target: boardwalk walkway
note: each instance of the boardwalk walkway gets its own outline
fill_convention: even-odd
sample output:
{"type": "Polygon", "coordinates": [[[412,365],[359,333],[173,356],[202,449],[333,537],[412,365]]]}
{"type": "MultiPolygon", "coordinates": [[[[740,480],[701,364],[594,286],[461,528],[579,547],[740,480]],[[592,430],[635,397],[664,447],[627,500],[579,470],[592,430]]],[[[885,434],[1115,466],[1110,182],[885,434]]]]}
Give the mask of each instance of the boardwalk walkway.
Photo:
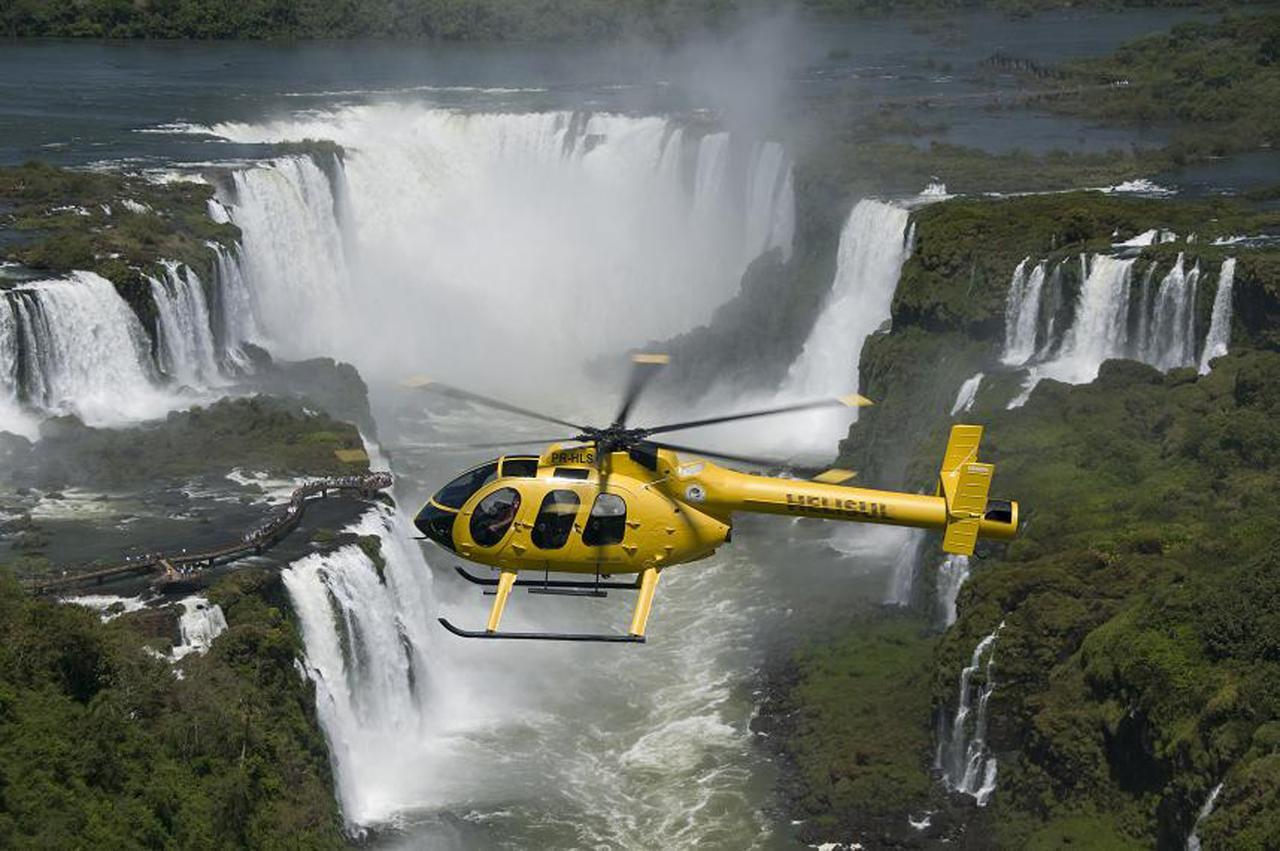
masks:
{"type": "Polygon", "coordinates": [[[326,478],[307,482],[295,489],[283,511],[274,511],[260,524],[246,531],[238,540],[202,552],[172,551],[158,552],[131,558],[122,563],[85,571],[64,571],[64,576],[27,583],[28,589],[37,594],[55,593],[78,587],[102,584],[109,581],[135,575],[160,574],[160,579],[170,581],[184,579],[197,572],[249,556],[261,554],[281,541],[299,525],[309,501],[328,497],[332,493],[355,493],[365,498],[392,485],[390,473],[378,472],[369,474],[326,478]]]}

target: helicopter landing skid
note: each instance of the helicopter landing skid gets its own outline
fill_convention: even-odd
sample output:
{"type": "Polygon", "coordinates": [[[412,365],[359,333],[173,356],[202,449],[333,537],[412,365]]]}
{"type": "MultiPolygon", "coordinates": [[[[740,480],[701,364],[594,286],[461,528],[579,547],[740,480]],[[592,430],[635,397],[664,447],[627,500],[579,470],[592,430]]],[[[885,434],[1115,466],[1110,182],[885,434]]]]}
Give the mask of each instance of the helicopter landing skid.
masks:
{"type": "Polygon", "coordinates": [[[614,634],[566,633],[507,632],[480,630],[466,630],[452,624],[446,618],[440,617],[439,622],[444,628],[453,634],[465,638],[558,641],[611,643],[645,643],[645,636],[614,634]]]}
{"type": "MultiPolygon", "coordinates": [[[[591,591],[618,590],[640,590],[640,581],[638,577],[632,582],[557,580],[518,579],[513,583],[515,587],[524,587],[542,589],[575,589],[591,591]]],[[[460,565],[455,565],[455,569],[462,578],[474,584],[489,587],[496,587],[500,580],[475,576],[460,565]]],[[[544,590],[538,593],[548,593],[544,590]]]]}

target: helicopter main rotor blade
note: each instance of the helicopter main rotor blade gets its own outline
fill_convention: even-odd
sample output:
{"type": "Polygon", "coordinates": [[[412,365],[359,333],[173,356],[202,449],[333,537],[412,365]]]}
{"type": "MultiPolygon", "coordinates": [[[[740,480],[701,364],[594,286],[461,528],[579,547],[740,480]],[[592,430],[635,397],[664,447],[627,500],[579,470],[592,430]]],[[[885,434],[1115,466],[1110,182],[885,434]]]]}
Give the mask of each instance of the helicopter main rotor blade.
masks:
{"type": "Polygon", "coordinates": [[[652,379],[669,361],[669,356],[665,354],[651,354],[639,353],[632,356],[632,368],[622,402],[613,424],[617,426],[624,426],[633,406],[645,388],[652,379]]]}
{"type": "Polygon", "coordinates": [[[576,436],[557,436],[540,439],[515,439],[511,440],[479,443],[472,443],[450,444],[450,448],[469,449],[492,449],[538,445],[548,445],[554,443],[576,442],[576,436]]]}
{"type": "Polygon", "coordinates": [[[416,377],[405,380],[402,385],[410,388],[428,390],[448,397],[489,407],[511,413],[574,429],[580,432],[586,430],[584,426],[504,402],[500,400],[485,396],[425,378],[416,377]]]}
{"type": "Polygon", "coordinates": [[[805,474],[823,469],[822,467],[799,465],[793,462],[775,458],[766,458],[733,454],[662,442],[646,440],[645,444],[655,447],[693,455],[762,467],[782,469],[805,474]]]}
{"type": "Polygon", "coordinates": [[[767,416],[826,408],[849,407],[853,408],[870,406],[875,403],[858,394],[854,393],[843,396],[782,406],[773,408],[727,415],[658,426],[644,429],[646,435],[657,434],[767,416]]]}

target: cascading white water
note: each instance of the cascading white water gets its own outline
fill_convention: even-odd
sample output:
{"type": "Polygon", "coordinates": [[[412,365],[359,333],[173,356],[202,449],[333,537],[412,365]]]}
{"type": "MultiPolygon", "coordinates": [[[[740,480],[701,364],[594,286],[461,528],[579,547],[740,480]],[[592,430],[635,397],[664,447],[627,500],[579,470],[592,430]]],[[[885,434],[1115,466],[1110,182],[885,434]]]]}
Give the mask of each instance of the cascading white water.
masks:
{"type": "Polygon", "coordinates": [[[422,369],[446,363],[456,381],[492,382],[494,365],[557,377],[582,359],[695,327],[735,292],[747,264],[769,247],[789,252],[795,217],[790,162],[779,145],[721,132],[700,136],[665,118],[573,113],[466,113],[411,105],[356,106],[265,125],[221,124],[210,131],[241,143],[332,139],[347,151],[321,169],[309,156],[287,157],[236,173],[234,190],[222,200],[242,232],[245,267],[264,337],[288,355],[330,353],[356,363],[367,374],[402,374],[407,361],[422,369]]]}
{"type": "Polygon", "coordinates": [[[890,605],[905,606],[910,605],[914,586],[914,580],[918,571],[921,555],[926,536],[924,530],[908,529],[904,531],[908,539],[898,550],[890,576],[890,583],[884,602],[890,605]]]}
{"type": "Polygon", "coordinates": [[[970,576],[970,560],[968,556],[958,555],[947,555],[938,567],[937,578],[937,600],[941,621],[944,627],[949,627],[954,624],[957,618],[957,600],[960,590],[970,576]]]}
{"type": "Polygon", "coordinates": [[[177,661],[192,653],[202,654],[208,651],[214,640],[226,630],[228,625],[220,606],[210,603],[205,597],[193,596],[181,600],[184,611],[178,622],[180,641],[172,650],[171,659],[177,661]]]}
{"type": "Polygon", "coordinates": [[[306,556],[284,572],[283,579],[300,622],[306,647],[305,668],[317,687],[316,708],[327,737],[339,795],[349,826],[385,822],[402,810],[434,801],[431,788],[444,782],[434,776],[428,754],[433,730],[430,710],[433,688],[432,643],[427,626],[434,622],[430,573],[392,508],[376,508],[344,531],[379,537],[385,564],[381,577],[373,561],[358,545],[346,545],[329,554],[306,556]]]}
{"type": "Polygon", "coordinates": [[[1174,265],[1162,280],[1155,294],[1148,336],[1134,342],[1140,360],[1163,370],[1195,364],[1195,302],[1200,270],[1198,264],[1189,271],[1184,269],[1184,255],[1179,253],[1174,265]]]}
{"type": "Polygon", "coordinates": [[[217,282],[211,307],[213,318],[213,332],[220,363],[226,367],[244,369],[249,365],[242,346],[261,339],[252,295],[243,267],[242,250],[239,245],[229,248],[218,243],[208,243],[214,253],[217,282]]]}
{"type": "MultiPolygon", "coordinates": [[[[1229,341],[1235,260],[1226,258],[1221,267],[1211,320],[1197,361],[1196,310],[1197,293],[1201,274],[1199,264],[1187,270],[1182,253],[1156,285],[1157,266],[1153,263],[1147,266],[1140,284],[1134,286],[1133,271],[1138,258],[1123,258],[1106,255],[1080,256],[1083,283],[1075,309],[1074,322],[1053,354],[1053,310],[1046,321],[1044,300],[1037,294],[1035,307],[1030,306],[1033,274],[1025,275],[1025,260],[1016,269],[1010,286],[1006,312],[1006,341],[1002,361],[1011,366],[1031,363],[1022,392],[1009,403],[1012,408],[1024,403],[1039,380],[1046,377],[1075,384],[1093,381],[1102,362],[1110,358],[1133,358],[1162,370],[1199,365],[1202,373],[1207,373],[1210,359],[1226,353],[1229,341]],[[1047,328],[1036,355],[1022,356],[1036,347],[1037,329],[1040,325],[1047,328]]],[[[1048,275],[1056,283],[1062,267],[1048,275]]],[[[1041,272],[1038,293],[1046,277],[1041,272]]]]}
{"type": "Polygon", "coordinates": [[[1233,290],[1236,262],[1235,258],[1228,258],[1223,261],[1219,274],[1218,285],[1213,304],[1210,323],[1204,342],[1199,368],[1200,374],[1208,374],[1213,359],[1227,354],[1230,341],[1233,312],[1233,290]]]}
{"type": "Polygon", "coordinates": [[[985,376],[981,371],[963,382],[958,392],[949,415],[954,416],[959,413],[967,412],[972,408],[982,381],[985,376]]]}
{"type": "MultiPolygon", "coordinates": [[[[349,282],[346,256],[329,179],[310,157],[292,156],[233,173],[235,203],[229,214],[242,233],[241,252],[244,268],[239,280],[248,280],[266,336],[286,354],[309,355],[326,350],[328,342],[346,333],[345,320],[356,312],[357,302],[375,294],[354,291],[349,282]]],[[[223,267],[241,272],[232,258],[224,258],[223,267]]]]}
{"type": "Polygon", "coordinates": [[[1004,346],[1001,361],[1007,365],[1015,366],[1025,363],[1036,352],[1036,338],[1041,306],[1042,291],[1046,276],[1046,262],[1036,263],[1029,276],[1025,270],[1031,258],[1026,258],[1016,267],[1011,283],[1006,305],[1006,322],[1004,346]]]}
{"type": "Polygon", "coordinates": [[[1198,830],[1203,821],[1211,815],[1223,788],[1223,782],[1219,782],[1212,789],[1198,812],[1196,820],[1185,844],[1186,851],[1201,851],[1202,845],[1198,834],[1198,830]]]}
{"type": "Polygon", "coordinates": [[[173,381],[193,387],[216,382],[219,377],[212,322],[201,280],[187,266],[165,261],[161,276],[148,278],[157,312],[157,345],[162,369],[173,381]]]}
{"type": "Polygon", "coordinates": [[[995,788],[998,767],[997,758],[988,754],[987,741],[989,703],[995,688],[994,646],[1005,622],[1001,622],[993,632],[983,638],[976,646],[969,665],[961,670],[956,714],[945,737],[940,739],[935,757],[935,768],[941,772],[947,789],[973,797],[978,806],[986,806],[995,788]],[[972,680],[980,669],[984,670],[982,681],[975,686],[972,680]]]}
{"type": "MultiPolygon", "coordinates": [[[[850,393],[859,387],[859,360],[866,339],[890,320],[892,300],[907,253],[908,209],[868,198],[857,203],[844,225],[839,242],[835,277],[825,304],[799,356],[792,365],[778,397],[813,398],[850,393]]],[[[791,445],[826,453],[847,430],[850,417],[847,411],[818,410],[802,416],[788,416],[785,426],[791,445]]]]}
{"type": "Polygon", "coordinates": [[[23,409],[19,400],[20,381],[18,356],[19,350],[19,328],[16,311],[9,299],[0,294],[0,430],[21,435],[32,440],[38,433],[36,419],[23,409]]]}
{"type": "Polygon", "coordinates": [[[1030,367],[1022,392],[1008,406],[1017,407],[1024,403],[1037,383],[1044,377],[1073,384],[1089,383],[1095,378],[1102,363],[1109,358],[1122,357],[1126,354],[1128,313],[1134,260],[1097,254],[1090,261],[1082,256],[1081,264],[1087,270],[1077,303],[1075,321],[1068,331],[1056,359],[1030,367]]]}
{"type": "MultiPolygon", "coordinates": [[[[106,425],[157,416],[171,408],[172,399],[153,383],[153,372],[148,339],[140,322],[109,281],[93,273],[75,272],[66,278],[25,283],[0,296],[6,320],[0,320],[0,335],[8,334],[8,342],[0,343],[0,375],[16,376],[17,394],[29,411],[45,414],[74,414],[90,425],[106,425]]],[[[21,428],[22,420],[8,423],[21,428]]]]}

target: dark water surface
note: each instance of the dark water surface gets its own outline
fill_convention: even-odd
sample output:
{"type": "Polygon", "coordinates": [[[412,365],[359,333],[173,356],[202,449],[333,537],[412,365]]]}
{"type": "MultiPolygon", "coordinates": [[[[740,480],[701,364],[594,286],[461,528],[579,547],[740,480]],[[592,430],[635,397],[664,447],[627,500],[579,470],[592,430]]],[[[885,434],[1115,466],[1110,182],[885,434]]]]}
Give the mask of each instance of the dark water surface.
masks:
{"type": "Polygon", "coordinates": [[[1109,52],[1123,42],[1195,16],[1190,10],[1158,9],[1117,13],[1065,11],[1029,19],[1011,19],[988,13],[966,13],[939,19],[760,25],[727,44],[717,41],[664,51],[637,43],[619,46],[495,44],[466,45],[356,41],[290,43],[0,40],[0,163],[39,158],[63,165],[112,164],[151,167],[255,157],[264,152],[202,137],[153,131],[225,121],[254,121],[347,103],[406,98],[447,107],[487,110],[595,109],[634,112],[710,112],[731,118],[777,123],[809,98],[848,95],[870,107],[889,101],[938,98],[931,114],[947,128],[927,138],[988,148],[1092,150],[1161,142],[1161,132],[1093,129],[1073,119],[1018,110],[985,111],[971,100],[972,95],[1017,89],[1014,77],[979,73],[981,61],[999,51],[1043,63],[1109,52]]]}

